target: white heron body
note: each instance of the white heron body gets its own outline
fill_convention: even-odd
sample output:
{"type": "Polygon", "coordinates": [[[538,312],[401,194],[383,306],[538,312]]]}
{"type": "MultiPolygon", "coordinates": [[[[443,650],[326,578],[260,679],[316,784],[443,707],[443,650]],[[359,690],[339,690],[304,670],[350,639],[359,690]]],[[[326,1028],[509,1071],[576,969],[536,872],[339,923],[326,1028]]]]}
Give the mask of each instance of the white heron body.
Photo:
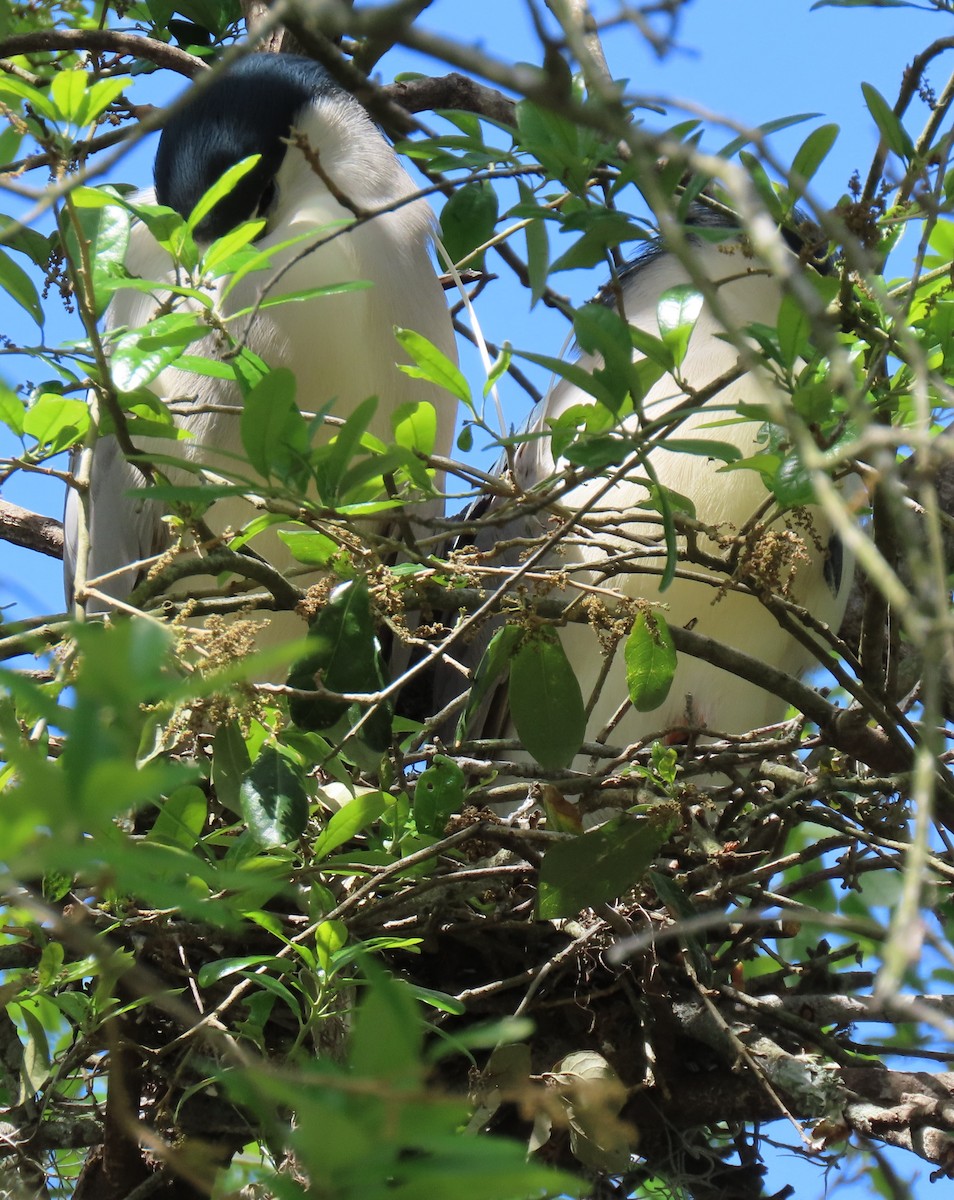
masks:
{"type": "MultiPolygon", "coordinates": [[[[321,176],[297,144],[289,144],[273,179],[275,201],[267,211],[268,226],[255,247],[265,251],[305,234],[307,239],[276,251],[268,269],[247,274],[224,299],[227,276],[211,284],[217,314],[226,318],[267,298],[353,281],[368,281],[372,286],[282,304],[230,322],[229,330],[271,367],[289,367],[297,380],[296,403],[303,412],[318,412],[332,401],[331,416],[346,418],[370,395],[380,399],[368,431],[385,442],[393,440],[392,416],[404,402],[426,399],[438,410],[436,454],[448,453],[456,416],[452,399],[433,385],[407,376],[397,366],[406,359],[392,332],[396,326],[414,329],[429,338],[453,361],[456,357],[451,323],[431,258],[434,217],[394,153],[354,99],[332,86],[316,93],[295,116],[291,126],[306,137],[308,155],[320,162],[321,176]]],[[[97,590],[122,601],[141,576],[141,568],[121,569],[162,551],[169,541],[161,505],[128,495],[145,481],[110,436],[96,443],[91,478],[89,580],[106,577],[97,590]]],[[[175,423],[192,435],[180,441],[145,437],[135,443],[142,454],[173,455],[200,465],[208,476],[256,478],[246,462],[240,434],[241,394],[235,383],[168,367],[149,386],[163,400],[186,408],[175,423]]],[[[125,264],[131,276],[160,282],[177,280],[176,264],[142,223],[134,223],[125,264]]],[[[159,287],[154,294],[121,289],[110,304],[107,328],[146,326],[168,295],[159,287]]],[[[249,502],[239,497],[219,499],[206,518],[214,533],[239,530],[256,512],[249,502]]],[[[254,539],[251,547],[283,573],[296,567],[273,527],[254,539]]],[[[75,567],[78,497],[71,491],[66,512],[68,590],[75,567]]],[[[220,356],[226,340],[213,334],[185,349],[189,355],[220,356]]],[[[165,468],[173,484],[196,484],[195,473],[165,468]]],[[[88,612],[109,607],[101,600],[90,600],[88,612]]],[[[328,425],[318,440],[328,440],[337,430],[328,425]]]]}
{"type": "MultiPolygon", "coordinates": [[[[721,576],[680,558],[680,569],[703,579],[676,577],[664,592],[659,587],[666,560],[661,521],[641,519],[648,496],[645,471],[637,468],[608,487],[605,475],[582,483],[562,497],[557,511],[519,519],[495,536],[502,541],[519,534],[539,538],[569,513],[585,514],[547,563],[562,568],[569,580],[610,589],[622,597],[649,602],[674,627],[685,627],[797,677],[817,658],[781,626],[755,595],[718,587],[721,576]],[[644,554],[620,574],[605,569],[614,553],[644,554]],[[614,526],[586,520],[621,513],[614,526]]],[[[656,737],[680,740],[686,731],[739,734],[783,719],[788,705],[783,699],[702,660],[681,652],[668,698],[654,711],[638,712],[629,704],[622,644],[607,670],[596,632],[586,624],[567,624],[558,631],[586,702],[593,702],[585,737],[621,747],[656,737]],[[623,716],[607,730],[607,725],[624,704],[623,716]]],[[[781,299],[780,287],[737,241],[715,245],[700,239],[695,243],[694,266],[714,286],[720,318],[706,302],[695,323],[679,373],[692,389],[702,391],[737,367],[739,352],[725,334],[727,327],[736,336],[752,323],[775,324],[781,299]]],[[[664,440],[647,454],[659,484],[691,500],[697,520],[714,531],[715,539],[701,534],[697,545],[707,554],[725,556],[726,546],[715,541],[738,533],[767,508],[770,496],[755,470],[724,470],[722,461],[664,449],[664,440]]],[[[806,607],[815,618],[837,629],[847,602],[852,570],[832,542],[830,526],[814,508],[788,533],[784,514],[767,515],[760,536],[782,533],[796,546],[788,599],[806,607]]],[[[699,409],[682,419],[668,436],[727,443],[746,458],[762,451],[759,420],[732,420],[739,404],[764,405],[772,390],[780,400],[784,395],[767,370],[756,370],[725,385],[699,409]]],[[[666,290],[693,282],[676,256],[663,252],[636,266],[623,284],[624,311],[630,324],[658,337],[657,303],[666,290]]],[[[553,455],[549,436],[521,445],[515,453],[515,480],[527,492],[568,464],[553,455]]],[[[572,383],[559,381],[531,419],[531,428],[542,431],[573,406],[595,402],[572,383]]],[[[649,391],[643,406],[646,421],[656,421],[687,400],[683,386],[666,374],[649,391]]],[[[637,436],[642,422],[636,415],[624,422],[624,433],[637,436]]],[[[512,737],[514,733],[497,715],[494,732],[512,737]]],[[[599,364],[584,356],[579,365],[590,370],[599,364]]]]}

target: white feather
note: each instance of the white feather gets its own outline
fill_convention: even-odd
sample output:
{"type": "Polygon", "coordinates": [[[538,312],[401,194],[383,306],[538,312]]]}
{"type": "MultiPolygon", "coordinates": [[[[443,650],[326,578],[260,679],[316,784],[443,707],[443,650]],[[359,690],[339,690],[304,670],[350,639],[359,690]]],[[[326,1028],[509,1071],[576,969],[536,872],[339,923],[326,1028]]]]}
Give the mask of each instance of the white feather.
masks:
{"type": "MultiPolygon", "coordinates": [[[[641,469],[606,490],[606,477],[580,484],[560,500],[561,515],[587,509],[591,517],[621,512],[620,536],[586,530],[586,517],[548,563],[566,569],[569,579],[612,589],[624,597],[649,601],[673,627],[686,627],[797,677],[815,662],[813,654],[782,629],[756,597],[677,577],[664,593],[658,588],[665,558],[660,521],[639,520],[637,507],[648,498],[641,469]],[[655,569],[656,575],[636,571],[614,576],[599,569],[615,551],[633,552],[640,542],[652,549],[639,563],[655,569]]],[[[683,727],[737,735],[784,718],[787,702],[746,681],[687,654],[681,653],[668,699],[653,712],[636,712],[631,705],[606,739],[611,745],[624,746],[683,727]]],[[[689,386],[699,392],[736,367],[740,354],[724,334],[727,326],[737,335],[753,322],[775,325],[782,295],[778,286],[738,243],[715,245],[699,242],[694,267],[714,284],[724,327],[705,304],[693,330],[681,371],[689,386]]],[[[657,447],[647,457],[661,485],[691,499],[699,522],[717,529],[717,536],[738,533],[765,506],[769,496],[758,473],[748,470],[721,471],[721,462],[657,447]]],[[[760,423],[752,420],[723,425],[740,403],[764,404],[768,390],[783,395],[766,370],[742,375],[678,425],[671,437],[725,442],[747,457],[764,449],[757,440],[760,423]]],[[[821,550],[806,536],[789,598],[835,629],[843,616],[851,579],[851,562],[843,562],[840,583],[833,592],[825,577],[825,556],[831,530],[821,513],[812,509],[810,518],[821,550]]],[[[624,306],[629,323],[659,337],[657,305],[664,291],[692,280],[675,256],[664,254],[636,270],[625,283],[624,306]]],[[[559,630],[564,647],[581,685],[584,701],[589,701],[606,667],[595,631],[576,623],[559,630]]],[[[600,688],[587,728],[587,739],[593,741],[628,697],[622,647],[618,649],[600,688]]],[[[521,445],[515,456],[516,481],[528,492],[567,463],[553,458],[549,436],[521,445]]],[[[594,402],[574,385],[561,380],[544,400],[530,426],[540,432],[572,406],[594,402]]],[[[645,399],[646,418],[654,421],[687,399],[681,386],[668,374],[657,382],[645,399]]],[[[546,514],[516,522],[496,536],[502,541],[521,533],[538,538],[553,528],[546,514]]],[[[700,550],[724,556],[725,548],[702,536],[700,550]]],[[[639,418],[633,416],[623,426],[630,435],[638,434],[639,418]]],[[[785,520],[777,515],[768,528],[783,531],[785,520]]],[[[685,564],[691,570],[718,581],[703,568],[685,564]]],[[[585,356],[579,364],[588,370],[598,365],[585,356]]]]}

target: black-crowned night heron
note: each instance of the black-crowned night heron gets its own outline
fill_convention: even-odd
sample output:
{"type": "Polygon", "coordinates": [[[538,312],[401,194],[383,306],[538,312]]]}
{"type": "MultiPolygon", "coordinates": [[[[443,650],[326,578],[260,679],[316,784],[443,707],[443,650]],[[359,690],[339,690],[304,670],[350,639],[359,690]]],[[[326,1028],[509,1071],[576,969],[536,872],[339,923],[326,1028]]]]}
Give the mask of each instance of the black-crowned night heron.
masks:
{"type": "MultiPolygon", "coordinates": [[[[759,353],[745,332],[751,324],[776,325],[783,291],[736,230],[688,231],[695,276],[708,282],[711,303],[696,292],[699,307],[681,366],[657,379],[642,401],[643,416],[631,415],[621,424],[632,454],[645,427],[653,423],[658,438],[640,464],[633,460],[622,475],[615,466],[563,492],[546,508],[531,500],[507,524],[493,523],[493,507],[508,513],[495,501],[485,519],[492,523],[476,542],[492,564],[526,562],[530,550],[561,524],[571,526],[542,564],[564,576],[563,599],[573,596],[573,582],[597,589],[590,599],[612,616],[615,595],[648,603],[674,627],[687,628],[797,677],[821,658],[783,627],[753,591],[779,592],[836,631],[844,613],[853,566],[818,507],[780,513],[756,469],[723,469],[729,456],[745,459],[767,451],[759,436],[772,405],[791,403],[767,367],[740,371],[739,338],[759,353]],[[735,542],[739,587],[728,571],[691,561],[682,536],[679,569],[668,588],[659,588],[666,560],[661,518],[648,487],[650,470],[677,508],[688,498],[701,527],[695,538],[698,551],[725,561],[735,542]],[[727,454],[689,453],[678,441],[726,443],[727,454]],[[490,554],[495,543],[517,547],[494,559],[490,554]],[[718,388],[714,382],[734,372],[736,377],[718,388]]],[[[695,732],[739,734],[783,719],[786,700],[704,660],[681,652],[667,699],[650,711],[637,711],[629,702],[622,643],[607,664],[596,631],[584,623],[564,625],[557,631],[589,705],[585,738],[623,747],[655,736],[674,743],[695,732]]],[[[528,494],[569,463],[553,450],[550,426],[568,414],[576,427],[595,399],[574,383],[560,379],[541,403],[528,428],[540,436],[519,445],[514,454],[514,481],[528,494]]],[[[692,276],[676,255],[657,244],[621,274],[621,302],[629,325],[660,338],[660,304],[674,288],[694,287],[692,276]]],[[[469,725],[469,736],[515,737],[504,687],[499,687],[469,725]]],[[[589,373],[602,364],[585,354],[576,365],[589,373]]]]}
{"type": "MultiPolygon", "coordinates": [[[[392,416],[406,401],[429,401],[437,410],[436,454],[449,450],[455,420],[454,401],[437,387],[402,373],[396,363],[407,360],[393,333],[395,325],[421,333],[455,360],[452,326],[431,258],[433,215],[391,148],[359,104],[312,61],[297,57],[252,53],[201,91],[166,123],[155,162],[155,194],[140,193],[139,203],[159,202],[186,217],[226,169],[257,153],[261,160],[198,225],[194,233],[200,249],[253,217],[266,221],[254,249],[273,252],[268,269],[247,274],[235,285],[228,275],[204,282],[220,320],[289,294],[363,280],[371,286],[264,308],[230,322],[229,331],[272,367],[289,367],[297,383],[298,409],[345,419],[369,396],[380,399],[367,431],[385,442],[393,441],[392,416]]],[[[170,546],[162,504],[129,495],[146,481],[111,436],[98,440],[93,457],[88,507],[89,547],[86,577],[97,593],[88,597],[87,612],[109,611],[111,599],[122,601],[142,576],[143,563],[170,546]]],[[[165,402],[180,402],[176,424],[191,435],[183,440],[137,438],[136,448],[145,454],[174,455],[203,467],[203,475],[162,468],[176,485],[250,474],[248,467],[236,469],[244,457],[240,428],[242,395],[235,382],[171,366],[148,384],[165,402]]],[[[168,297],[161,284],[191,282],[143,224],[135,221],[125,262],[130,277],[159,282],[156,289],[117,291],[107,314],[107,329],[147,327],[168,297]]],[[[216,534],[240,529],[256,511],[241,498],[225,498],[214,504],[206,520],[216,534]]],[[[65,515],[67,592],[72,595],[77,564],[81,498],[71,490],[65,515]]],[[[272,529],[252,541],[252,549],[283,571],[293,560],[272,529]]],[[[229,347],[226,340],[212,333],[185,353],[219,358],[229,347]]],[[[326,443],[338,430],[326,426],[314,439],[326,443]]]]}

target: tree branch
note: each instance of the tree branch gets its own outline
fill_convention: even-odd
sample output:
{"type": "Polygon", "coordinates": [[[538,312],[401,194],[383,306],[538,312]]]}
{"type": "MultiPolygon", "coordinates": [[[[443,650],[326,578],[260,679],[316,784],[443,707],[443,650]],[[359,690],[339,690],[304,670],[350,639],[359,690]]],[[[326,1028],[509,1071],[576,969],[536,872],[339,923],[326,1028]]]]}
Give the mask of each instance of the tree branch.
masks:
{"type": "Polygon", "coordinates": [[[63,558],[63,530],[62,523],[56,519],[32,512],[10,502],[0,499],[0,540],[29,549],[54,558],[63,558]]]}
{"type": "Polygon", "coordinates": [[[203,60],[169,44],[138,34],[117,30],[95,29],[70,29],[66,30],[45,30],[9,36],[0,40],[0,58],[49,51],[78,51],[82,50],[140,57],[190,78],[208,69],[208,65],[203,60]]]}

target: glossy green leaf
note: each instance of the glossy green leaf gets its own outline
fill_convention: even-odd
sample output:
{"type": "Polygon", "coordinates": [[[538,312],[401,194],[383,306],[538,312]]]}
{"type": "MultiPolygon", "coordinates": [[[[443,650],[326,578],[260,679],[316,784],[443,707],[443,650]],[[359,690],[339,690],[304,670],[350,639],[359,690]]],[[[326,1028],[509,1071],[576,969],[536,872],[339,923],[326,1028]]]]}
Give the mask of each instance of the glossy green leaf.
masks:
{"type": "Polygon", "coordinates": [[[289,970],[289,963],[273,955],[254,954],[217,960],[203,965],[196,976],[199,987],[208,988],[222,979],[238,973],[249,973],[256,967],[267,965],[278,970],[289,970]]]}
{"type": "Polygon", "coordinates": [[[236,324],[255,313],[294,303],[306,302],[319,298],[367,290],[372,286],[368,281],[354,280],[325,285],[321,285],[273,295],[266,295],[254,304],[231,313],[226,319],[228,323],[236,324]]]}
{"type": "Polygon", "coordinates": [[[798,455],[794,452],[790,452],[783,457],[774,476],[770,481],[769,486],[782,508],[792,508],[812,504],[815,500],[815,492],[810,472],[804,467],[798,455]]]}
{"type": "Polygon", "coordinates": [[[44,91],[11,74],[3,73],[0,77],[0,96],[6,96],[24,101],[40,117],[55,123],[61,119],[58,107],[44,91]]]}
{"type": "Polygon", "coordinates": [[[540,870],[536,917],[541,920],[572,917],[585,908],[613,901],[635,887],[679,822],[678,814],[671,814],[668,810],[653,819],[620,816],[585,834],[558,842],[546,851],[540,870]]]}
{"type": "Polygon", "coordinates": [[[523,641],[511,661],[509,691],[512,719],[524,747],[546,769],[559,769],[568,766],[582,745],[586,729],[585,709],[579,683],[556,633],[545,627],[523,641]]]}
{"type": "Polygon", "coordinates": [[[124,393],[131,393],[152,382],[166,368],[178,363],[184,346],[202,338],[210,331],[197,314],[171,313],[158,318],[142,328],[122,334],[111,346],[110,365],[112,381],[117,390],[124,393]]]}
{"type": "Polygon", "coordinates": [[[661,614],[639,611],[624,645],[624,656],[628,693],[635,710],[642,712],[651,712],[660,706],[668,697],[677,663],[677,655],[667,623],[661,614]]]}
{"type": "Polygon", "coordinates": [[[229,267],[231,258],[255,241],[267,229],[267,223],[263,218],[243,222],[213,242],[202,256],[202,270],[214,275],[221,274],[229,267]]]}
{"type": "Polygon", "coordinates": [[[81,126],[92,124],[100,117],[109,105],[121,95],[129,81],[123,75],[118,77],[101,79],[87,87],[77,113],[76,123],[81,126]]]}
{"type": "Polygon", "coordinates": [[[292,843],[304,832],[308,817],[308,799],[303,773],[273,746],[265,746],[242,781],[240,792],[242,810],[250,832],[263,847],[270,848],[292,843]]]}
{"type": "Polygon", "coordinates": [[[371,396],[359,404],[348,416],[331,441],[320,449],[313,459],[315,477],[320,497],[329,505],[341,504],[342,499],[341,492],[346,474],[363,452],[363,445],[369,438],[368,429],[378,408],[378,397],[371,396]]]}
{"type": "Polygon", "coordinates": [[[109,202],[97,207],[73,207],[72,212],[85,245],[81,255],[74,221],[63,218],[67,252],[79,269],[78,277],[87,294],[87,300],[98,316],[103,313],[113,293],[127,278],[125,262],[130,233],[130,216],[124,207],[117,203],[115,195],[109,192],[98,192],[109,202]],[[89,278],[85,269],[87,263],[89,267],[89,278]]]}
{"type": "Polygon", "coordinates": [[[560,378],[564,379],[595,399],[611,412],[617,412],[619,400],[601,381],[598,377],[579,364],[551,356],[517,350],[516,354],[550,371],[560,378]]]}
{"type": "Polygon", "coordinates": [[[347,842],[382,816],[391,801],[387,795],[378,791],[358,793],[333,814],[322,832],[312,845],[312,857],[314,861],[319,861],[347,842]]]}

